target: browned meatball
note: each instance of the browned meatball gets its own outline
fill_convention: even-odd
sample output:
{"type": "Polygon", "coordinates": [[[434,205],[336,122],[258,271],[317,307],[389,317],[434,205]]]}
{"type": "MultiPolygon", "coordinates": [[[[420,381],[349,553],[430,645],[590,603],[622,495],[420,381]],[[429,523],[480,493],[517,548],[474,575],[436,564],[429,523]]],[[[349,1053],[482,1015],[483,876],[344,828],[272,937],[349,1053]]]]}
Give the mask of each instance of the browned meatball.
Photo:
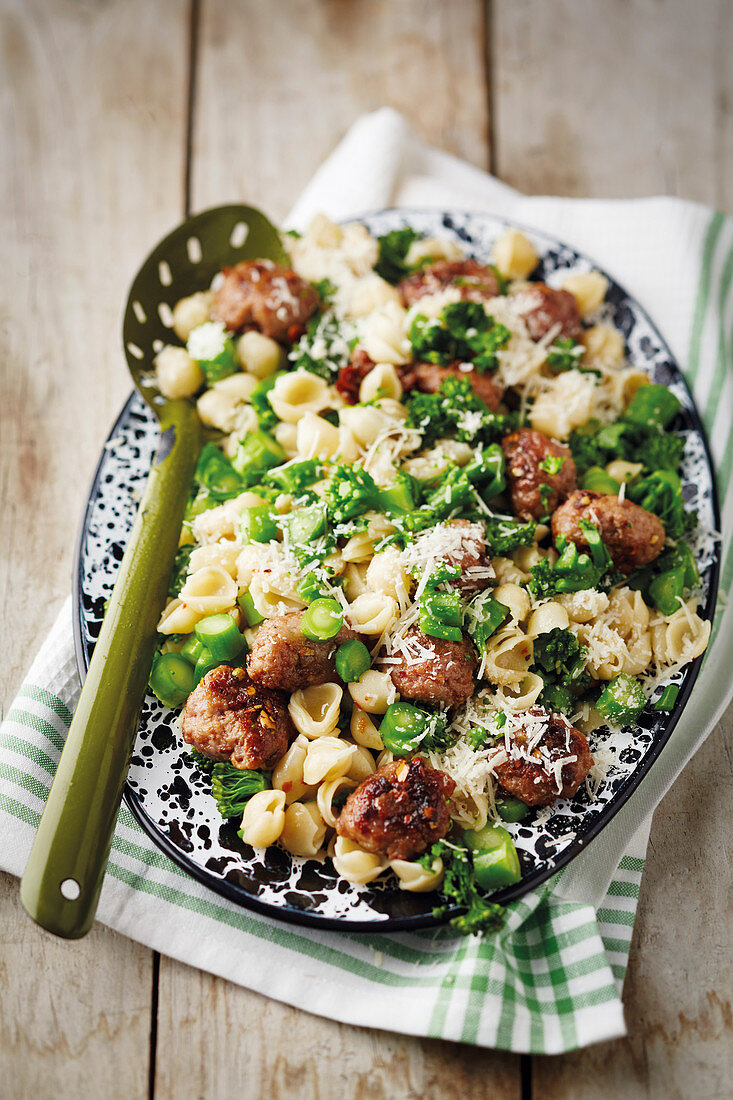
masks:
{"type": "Polygon", "coordinates": [[[284,753],[295,733],[288,711],[288,700],[283,693],[266,689],[253,684],[245,669],[222,665],[207,673],[189,697],[182,713],[181,728],[183,739],[212,760],[229,761],[237,768],[271,768],[284,753]]]}
{"type": "Polygon", "coordinates": [[[521,429],[503,438],[501,445],[506,459],[506,474],[513,509],[517,515],[526,520],[540,520],[554,511],[558,506],[576,487],[577,471],[569,448],[554,441],[540,432],[529,429],[521,429]],[[552,470],[556,464],[555,460],[561,460],[561,465],[554,473],[542,468],[543,462],[552,470]]]}
{"type": "MultiPolygon", "coordinates": [[[[585,735],[559,715],[547,714],[538,708],[532,708],[529,714],[547,726],[539,741],[529,752],[531,761],[518,753],[494,769],[497,780],[505,790],[529,806],[547,806],[559,798],[571,797],[576,793],[594,763],[585,735]],[[572,758],[560,768],[559,790],[553,764],[564,758],[572,758]]],[[[514,741],[524,748],[529,740],[534,741],[537,727],[534,721],[533,727],[514,735],[514,741]]]]}
{"type": "Polygon", "coordinates": [[[342,810],[336,826],[338,834],[354,841],[366,851],[385,854],[389,859],[410,859],[421,854],[449,831],[450,815],[447,801],[455,788],[455,783],[445,772],[431,768],[420,756],[408,760],[398,760],[382,767],[362,782],[349,796],[342,810]]]}
{"type": "Polygon", "coordinates": [[[376,363],[362,347],[356,347],[350,363],[340,369],[335,384],[335,388],[346,400],[350,404],[356,404],[359,400],[359,393],[361,382],[375,367],[376,363]]]}
{"type": "Polygon", "coordinates": [[[472,643],[464,636],[460,642],[441,640],[426,635],[416,628],[411,628],[405,636],[405,647],[410,655],[409,659],[401,653],[395,654],[400,663],[391,666],[391,680],[402,697],[410,700],[433,703],[446,707],[455,707],[466,701],[474,692],[473,672],[477,662],[472,643]]]}
{"type": "Polygon", "coordinates": [[[503,389],[490,374],[482,374],[475,370],[470,363],[454,363],[446,367],[424,362],[417,362],[401,368],[401,380],[405,391],[415,388],[424,393],[437,393],[442,383],[446,378],[455,376],[469,381],[475,393],[487,406],[491,411],[495,411],[501,401],[503,389]]]}
{"type": "Polygon", "coordinates": [[[499,283],[495,272],[491,267],[484,265],[473,259],[460,261],[441,261],[427,266],[419,272],[409,276],[398,284],[404,303],[408,307],[424,296],[436,294],[450,287],[454,287],[460,291],[461,300],[480,302],[496,297],[499,293],[499,283]]]}
{"type": "Polygon", "coordinates": [[[529,284],[518,291],[513,300],[526,325],[531,339],[537,342],[556,326],[560,326],[556,337],[579,339],[582,329],[576,300],[570,292],[551,288],[545,284],[539,282],[529,284]]]}
{"type": "Polygon", "coordinates": [[[472,522],[461,519],[451,520],[448,526],[457,529],[461,532],[460,546],[446,554],[445,559],[449,565],[459,567],[462,574],[452,583],[463,593],[475,593],[488,587],[493,573],[486,553],[485,532],[483,525],[479,522],[472,522]]]}
{"type": "Polygon", "coordinates": [[[301,623],[304,612],[300,611],[267,619],[258,629],[250,652],[247,658],[247,667],[252,680],[265,687],[290,692],[312,685],[328,682],[336,678],[335,654],[339,645],[357,636],[349,627],[344,626],[334,638],[328,641],[314,642],[305,637],[301,630],[301,623]]]}
{"type": "Polygon", "coordinates": [[[577,490],[571,494],[566,502],[553,513],[552,520],[553,539],[562,535],[584,550],[589,547],[579,524],[579,520],[586,520],[596,525],[617,569],[627,574],[655,560],[662,551],[665,540],[664,526],[657,516],[628,500],[619,501],[617,496],[597,493],[584,490],[577,490]]]}
{"type": "Polygon", "coordinates": [[[277,341],[292,342],[302,334],[305,323],[319,305],[319,297],[313,286],[301,278],[293,271],[269,260],[242,261],[233,267],[223,269],[223,281],[216,293],[213,313],[216,319],[222,321],[230,332],[235,333],[247,328],[255,328],[277,341]]]}

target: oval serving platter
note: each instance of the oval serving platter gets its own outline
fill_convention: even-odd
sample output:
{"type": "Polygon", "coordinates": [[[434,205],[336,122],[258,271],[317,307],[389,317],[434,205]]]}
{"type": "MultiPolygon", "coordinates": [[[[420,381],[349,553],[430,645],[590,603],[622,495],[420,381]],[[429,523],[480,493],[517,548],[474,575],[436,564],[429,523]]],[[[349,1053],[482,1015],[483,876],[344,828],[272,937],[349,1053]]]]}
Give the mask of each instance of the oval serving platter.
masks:
{"type": "MultiPolygon", "coordinates": [[[[258,852],[239,840],[236,825],[219,817],[204,774],[189,756],[177,730],[176,716],[149,693],[145,700],[125,793],[127,806],[154,842],[191,876],[232,901],[286,921],[346,931],[416,929],[440,923],[431,915],[439,895],[399,891],[395,880],[355,887],[338,878],[329,861],[303,860],[275,846],[258,852]]],[[[95,473],[79,536],[74,584],[75,645],[80,674],[84,677],[157,443],[157,422],[137,394],[131,396],[113,427],[95,473]]],[[[604,726],[589,736],[591,748],[610,747],[616,761],[593,798],[584,788],[571,800],[559,800],[551,810],[510,828],[522,863],[523,881],[492,896],[494,901],[509,902],[541,884],[581,852],[631,795],[664,747],[687,702],[702,661],[700,657],[671,679],[681,686],[675,710],[667,716],[645,711],[637,729],[611,733],[604,726]]],[[[714,476],[702,425],[680,371],[662,338],[642,308],[610,277],[607,298],[597,317],[614,323],[624,335],[629,361],[674,392],[684,406],[672,428],[687,436],[682,471],[684,502],[699,511],[700,523],[693,546],[702,577],[704,617],[711,618],[717,591],[719,561],[714,532],[720,527],[714,476]]],[[[509,223],[488,214],[402,210],[383,211],[359,218],[376,236],[407,224],[427,234],[449,236],[478,259],[488,259],[492,243],[509,223]]],[[[533,277],[548,282],[570,272],[585,272],[598,266],[548,235],[521,226],[542,258],[533,277]]]]}

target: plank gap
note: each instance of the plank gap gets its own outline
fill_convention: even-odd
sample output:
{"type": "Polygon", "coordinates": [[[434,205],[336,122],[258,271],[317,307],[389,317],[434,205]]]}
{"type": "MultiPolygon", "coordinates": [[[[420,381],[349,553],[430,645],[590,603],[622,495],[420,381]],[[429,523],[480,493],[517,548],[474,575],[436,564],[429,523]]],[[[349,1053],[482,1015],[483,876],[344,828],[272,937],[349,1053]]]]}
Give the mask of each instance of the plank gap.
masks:
{"type": "Polygon", "coordinates": [[[187,218],[191,212],[192,166],[198,67],[199,43],[199,34],[201,18],[201,0],[191,0],[189,20],[189,28],[186,117],[185,152],[184,185],[184,212],[187,218]]]}
{"type": "Polygon", "coordinates": [[[160,971],[160,955],[156,950],[153,955],[151,1004],[151,1013],[149,1055],[149,1069],[148,1092],[149,1100],[154,1100],[155,1092],[156,1063],[158,1028],[159,977],[160,971]]]}
{"type": "Polygon", "coordinates": [[[532,1100],[533,1094],[532,1076],[533,1062],[533,1056],[528,1054],[522,1054],[520,1057],[520,1076],[521,1100],[532,1100]]]}
{"type": "Polygon", "coordinates": [[[485,92],[487,107],[487,170],[493,175],[497,175],[497,149],[495,125],[495,111],[496,85],[494,69],[494,56],[493,25],[494,21],[493,0],[485,0],[482,13],[483,17],[483,55],[485,92]]]}

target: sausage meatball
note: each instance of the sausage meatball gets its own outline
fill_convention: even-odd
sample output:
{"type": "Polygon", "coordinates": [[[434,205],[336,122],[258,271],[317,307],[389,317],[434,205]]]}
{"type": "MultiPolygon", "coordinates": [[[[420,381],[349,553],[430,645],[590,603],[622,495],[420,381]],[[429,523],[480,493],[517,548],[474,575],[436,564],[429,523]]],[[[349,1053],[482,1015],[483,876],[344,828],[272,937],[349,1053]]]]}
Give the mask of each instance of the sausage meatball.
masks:
{"type": "Polygon", "coordinates": [[[399,664],[391,666],[391,680],[403,699],[433,703],[445,707],[455,707],[466,701],[474,692],[473,672],[477,662],[473,646],[466,636],[459,642],[441,640],[425,635],[416,627],[409,630],[405,637],[405,645],[410,657],[398,652],[399,664]]]}
{"type": "Polygon", "coordinates": [[[506,762],[495,767],[494,772],[499,783],[506,791],[529,806],[547,806],[559,798],[573,797],[594,763],[586,737],[561,716],[556,714],[547,714],[538,708],[532,708],[528,713],[543,722],[546,727],[537,743],[528,750],[529,760],[525,755],[527,742],[535,742],[537,730],[535,721],[532,727],[514,734],[513,741],[520,751],[514,750],[506,762]],[[568,759],[560,768],[556,768],[557,761],[568,759]]]}
{"type": "Polygon", "coordinates": [[[528,284],[516,293],[513,300],[518,311],[522,317],[532,340],[538,341],[556,326],[561,326],[556,337],[579,339],[582,329],[576,299],[569,291],[553,289],[542,282],[528,284]]]}
{"type": "Polygon", "coordinates": [[[554,540],[562,535],[582,549],[588,549],[588,544],[579,525],[579,520],[587,520],[597,526],[616,568],[627,574],[655,560],[662,551],[665,540],[664,526],[657,516],[628,500],[619,501],[617,496],[597,493],[578,489],[570,495],[567,501],[556,510],[552,517],[552,531],[554,540]]]}
{"type": "Polygon", "coordinates": [[[335,388],[345,399],[350,404],[356,404],[359,400],[359,393],[361,382],[375,367],[376,363],[362,347],[356,347],[350,363],[340,369],[335,384],[335,388]]]}
{"type": "Polygon", "coordinates": [[[450,825],[450,815],[447,802],[455,787],[455,782],[444,772],[431,768],[420,756],[408,760],[398,760],[382,767],[362,782],[348,797],[337,822],[337,833],[352,840],[365,850],[386,855],[390,859],[410,859],[419,855],[448,832],[450,825]]]}
{"type": "Polygon", "coordinates": [[[475,370],[470,363],[455,363],[446,367],[424,362],[417,362],[401,369],[401,380],[405,391],[415,388],[424,393],[437,393],[443,381],[452,376],[469,381],[477,397],[484,401],[490,411],[495,411],[501,400],[504,391],[491,374],[482,374],[475,370]]]}
{"type": "Polygon", "coordinates": [[[207,673],[189,697],[182,713],[181,728],[183,740],[214,761],[228,761],[237,768],[271,768],[287,749],[294,735],[294,729],[289,715],[287,697],[281,692],[268,690],[253,683],[245,669],[222,665],[207,673]]]}
{"type": "Polygon", "coordinates": [[[486,551],[485,532],[483,525],[479,522],[472,522],[461,519],[451,520],[448,526],[459,531],[461,537],[459,544],[445,555],[445,561],[450,565],[460,567],[461,575],[452,584],[464,593],[475,593],[488,587],[493,574],[486,551]]]}
{"type": "Polygon", "coordinates": [[[398,287],[407,308],[424,296],[436,294],[449,288],[457,288],[460,292],[461,300],[479,302],[483,302],[499,295],[499,282],[493,268],[482,264],[472,258],[461,261],[441,261],[427,266],[399,283],[398,287]]]}
{"type": "Polygon", "coordinates": [[[334,638],[328,641],[311,641],[301,632],[301,623],[304,612],[300,611],[271,618],[262,623],[258,629],[250,652],[247,658],[247,669],[253,681],[268,688],[291,692],[312,685],[328,682],[336,678],[335,654],[339,645],[346,641],[356,638],[356,634],[345,625],[334,638]]]}
{"type": "Polygon", "coordinates": [[[235,333],[247,328],[255,328],[267,336],[282,342],[291,342],[302,334],[306,322],[319,305],[319,297],[314,287],[291,270],[269,260],[242,261],[233,267],[223,269],[223,281],[216,293],[213,312],[216,319],[222,321],[230,332],[235,333]]]}
{"type": "Polygon", "coordinates": [[[506,459],[506,473],[513,510],[518,516],[526,520],[539,520],[553,512],[558,506],[576,487],[577,470],[570,449],[552,440],[540,432],[529,429],[521,429],[503,438],[501,445],[506,459]],[[557,460],[561,461],[559,468],[554,470],[557,460]],[[542,468],[543,463],[555,472],[542,468]]]}

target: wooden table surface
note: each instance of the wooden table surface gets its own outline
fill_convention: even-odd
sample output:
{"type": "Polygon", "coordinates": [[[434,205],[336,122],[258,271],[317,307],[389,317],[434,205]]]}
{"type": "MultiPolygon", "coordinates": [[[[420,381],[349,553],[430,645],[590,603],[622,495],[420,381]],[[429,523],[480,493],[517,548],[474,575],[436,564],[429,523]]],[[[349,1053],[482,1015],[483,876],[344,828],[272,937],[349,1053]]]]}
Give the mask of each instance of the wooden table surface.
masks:
{"type": "MultiPolygon", "coordinates": [[[[129,387],[119,339],[121,309],[132,274],[153,243],[189,210],[236,199],[261,205],[276,219],[283,216],[313,172],[359,113],[387,103],[403,111],[426,138],[528,192],[599,196],[680,195],[733,211],[733,4],[719,0],[315,0],[0,0],[0,203],[4,229],[0,337],[2,350],[0,583],[6,622],[1,675],[5,707],[69,589],[75,531],[96,456],[129,387]]],[[[344,1026],[313,1017],[154,954],[98,925],[83,942],[61,943],[33,926],[19,907],[16,880],[1,879],[0,1095],[25,1098],[192,1097],[473,1097],[587,1100],[610,1097],[707,1098],[731,1095],[730,939],[725,819],[731,788],[729,711],[656,813],[625,991],[629,1038],[562,1057],[527,1058],[344,1026]]]]}

